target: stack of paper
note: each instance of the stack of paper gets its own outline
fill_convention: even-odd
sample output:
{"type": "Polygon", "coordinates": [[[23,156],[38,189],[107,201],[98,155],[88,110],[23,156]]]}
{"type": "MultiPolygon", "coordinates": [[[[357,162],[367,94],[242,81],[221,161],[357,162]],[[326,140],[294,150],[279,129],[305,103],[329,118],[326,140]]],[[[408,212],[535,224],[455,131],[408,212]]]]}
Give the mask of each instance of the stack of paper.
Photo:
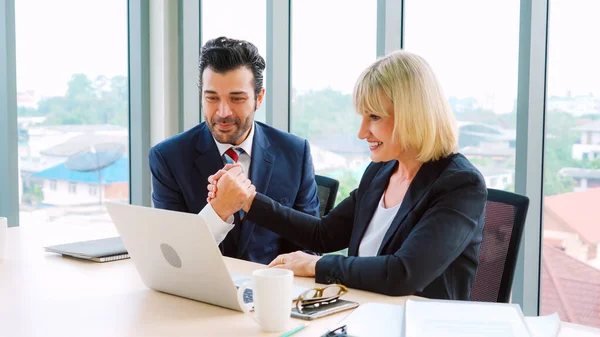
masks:
{"type": "Polygon", "coordinates": [[[347,332],[348,336],[356,337],[369,336],[401,336],[404,328],[403,324],[404,320],[404,306],[380,303],[366,303],[361,305],[356,309],[345,319],[336,326],[331,328],[331,330],[343,325],[347,325],[347,332]]]}
{"type": "Polygon", "coordinates": [[[600,329],[563,322],[561,322],[560,331],[557,337],[600,337],[600,329]]]}
{"type": "Polygon", "coordinates": [[[539,317],[524,317],[519,306],[515,304],[430,300],[418,300],[408,299],[405,306],[377,303],[369,303],[363,304],[342,321],[330,330],[346,324],[348,336],[357,337],[377,336],[404,337],[466,337],[470,336],[507,337],[600,337],[600,330],[568,323],[561,322],[558,314],[539,317]]]}
{"type": "Polygon", "coordinates": [[[555,314],[545,316],[535,317],[525,317],[525,321],[532,337],[553,337],[557,336],[560,328],[560,319],[557,313],[553,313],[555,314]]]}
{"type": "Polygon", "coordinates": [[[490,337],[531,337],[519,306],[514,304],[505,304],[458,301],[424,300],[407,300],[405,307],[405,337],[428,337],[432,336],[449,337],[485,336],[490,337]]]}

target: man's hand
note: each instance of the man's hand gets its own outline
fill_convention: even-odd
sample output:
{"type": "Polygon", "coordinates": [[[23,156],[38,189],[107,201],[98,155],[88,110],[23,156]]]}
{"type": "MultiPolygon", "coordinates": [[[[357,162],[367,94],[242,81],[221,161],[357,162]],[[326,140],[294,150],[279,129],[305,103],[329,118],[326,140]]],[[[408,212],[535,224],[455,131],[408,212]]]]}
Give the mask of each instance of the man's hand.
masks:
{"type": "Polygon", "coordinates": [[[209,189],[208,197],[212,206],[215,211],[224,221],[230,216],[245,206],[249,198],[254,196],[255,192],[255,188],[247,178],[240,165],[233,165],[228,170],[222,169],[208,179],[215,184],[209,184],[207,188],[209,189]],[[215,195],[218,189],[219,195],[215,195]]]}
{"type": "Polygon", "coordinates": [[[313,255],[305,253],[301,251],[297,251],[292,253],[284,254],[278,256],[267,266],[270,267],[287,269],[293,271],[295,276],[308,277],[314,277],[316,272],[316,263],[322,256],[313,255]]]}
{"type": "Polygon", "coordinates": [[[216,198],[217,187],[217,183],[219,179],[231,169],[235,167],[240,167],[242,166],[238,163],[234,163],[236,164],[227,164],[221,169],[214,174],[209,176],[208,179],[209,184],[206,188],[210,191],[209,192],[207,196],[207,203],[210,203],[212,199],[216,198]]]}

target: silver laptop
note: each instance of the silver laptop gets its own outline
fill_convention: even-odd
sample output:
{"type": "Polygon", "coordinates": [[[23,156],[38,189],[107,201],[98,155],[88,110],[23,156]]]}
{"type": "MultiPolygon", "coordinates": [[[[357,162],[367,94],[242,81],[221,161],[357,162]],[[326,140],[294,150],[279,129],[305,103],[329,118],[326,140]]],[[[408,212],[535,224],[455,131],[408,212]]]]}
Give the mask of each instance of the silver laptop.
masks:
{"type": "MultiPolygon", "coordinates": [[[[251,279],[250,275],[229,274],[219,248],[203,218],[199,215],[125,204],[105,203],[108,212],[140,276],[147,287],[158,291],[175,295],[235,310],[242,311],[237,299],[237,287],[251,279]]],[[[294,286],[293,299],[306,289],[294,286]]],[[[245,296],[245,302],[251,302],[251,292],[245,296]]]]}

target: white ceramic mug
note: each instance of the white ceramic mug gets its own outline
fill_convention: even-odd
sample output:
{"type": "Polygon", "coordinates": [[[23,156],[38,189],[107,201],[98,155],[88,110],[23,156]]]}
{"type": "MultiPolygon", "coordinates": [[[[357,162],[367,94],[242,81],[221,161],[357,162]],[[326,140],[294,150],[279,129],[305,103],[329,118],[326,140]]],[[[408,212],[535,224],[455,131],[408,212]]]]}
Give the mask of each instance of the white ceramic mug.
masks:
{"type": "Polygon", "coordinates": [[[282,269],[271,268],[255,270],[252,274],[252,281],[246,283],[238,289],[238,300],[244,312],[254,319],[260,326],[262,331],[272,332],[286,331],[291,315],[293,280],[293,271],[282,269]],[[253,289],[254,313],[250,311],[252,305],[244,303],[243,297],[245,290],[249,287],[253,289]]]}
{"type": "Polygon", "coordinates": [[[0,259],[3,259],[5,255],[6,246],[7,238],[7,228],[8,224],[7,222],[7,218],[3,217],[0,217],[0,259]]]}

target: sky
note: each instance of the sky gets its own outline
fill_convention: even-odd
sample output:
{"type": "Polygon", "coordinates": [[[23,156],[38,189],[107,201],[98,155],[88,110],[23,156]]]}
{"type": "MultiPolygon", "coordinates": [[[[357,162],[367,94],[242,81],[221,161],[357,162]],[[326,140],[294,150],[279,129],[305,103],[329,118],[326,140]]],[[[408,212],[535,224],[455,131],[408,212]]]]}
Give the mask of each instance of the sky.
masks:
{"type": "MultiPolygon", "coordinates": [[[[511,111],[517,90],[519,0],[406,0],[405,49],[420,54],[428,60],[437,74],[448,96],[468,97],[472,95],[500,112],[511,111]]],[[[72,74],[80,72],[95,76],[100,74],[110,76],[127,74],[127,0],[16,0],[17,91],[33,90],[41,96],[61,95],[65,92],[67,83],[72,74]]],[[[349,94],[359,73],[376,58],[376,0],[294,0],[292,6],[292,86],[299,91],[329,87],[349,94]]],[[[600,0],[551,0],[549,38],[548,90],[551,95],[564,95],[569,89],[575,94],[600,93],[600,44],[596,43],[600,37],[600,0]]],[[[249,40],[255,44],[266,58],[266,0],[203,0],[202,23],[203,41],[222,35],[249,40]]]]}

